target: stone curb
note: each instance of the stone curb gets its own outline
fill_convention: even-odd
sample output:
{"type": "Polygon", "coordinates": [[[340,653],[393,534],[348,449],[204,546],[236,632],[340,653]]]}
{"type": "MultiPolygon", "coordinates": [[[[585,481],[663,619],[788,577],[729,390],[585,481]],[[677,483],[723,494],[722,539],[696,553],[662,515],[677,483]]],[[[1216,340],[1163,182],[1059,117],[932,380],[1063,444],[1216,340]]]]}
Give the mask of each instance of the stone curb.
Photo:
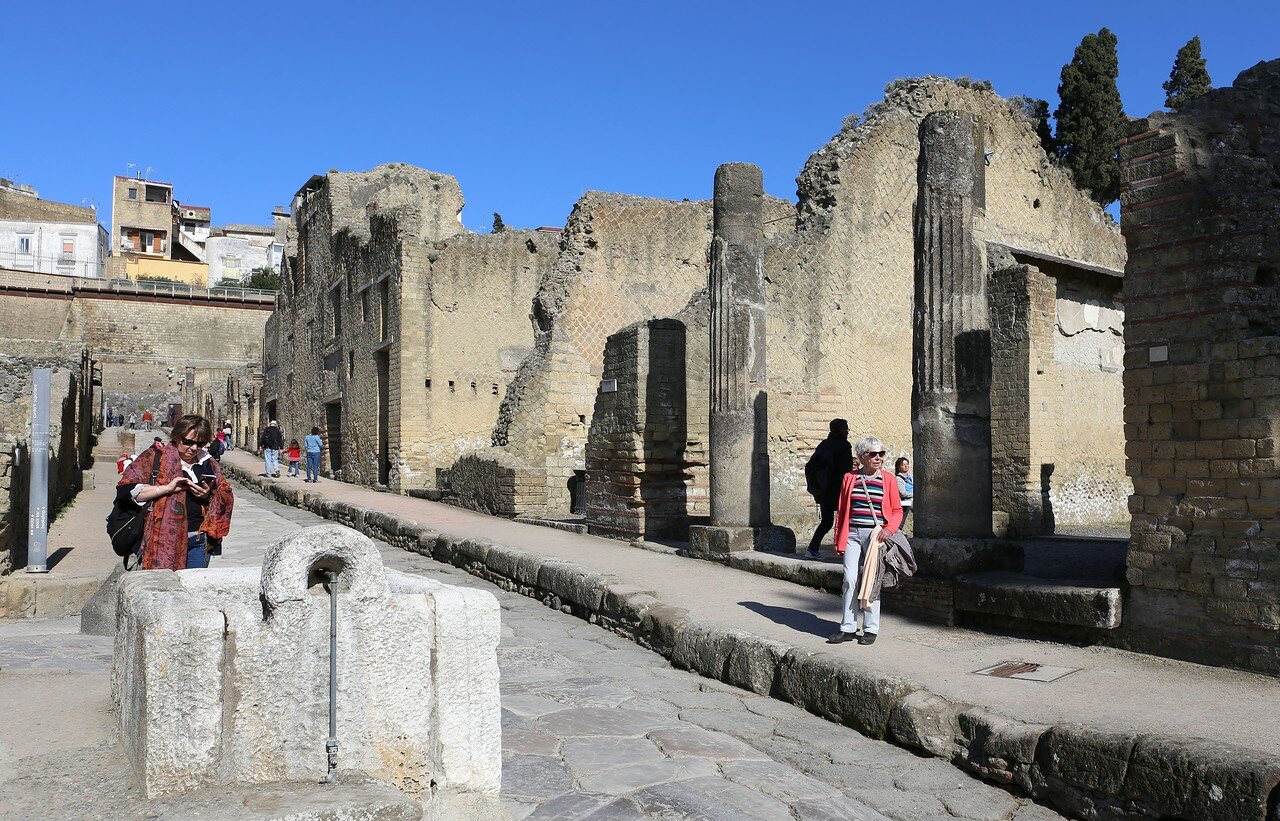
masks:
{"type": "Polygon", "coordinates": [[[954,702],[907,679],[863,669],[841,656],[802,649],[746,632],[695,623],[687,610],[663,604],[656,594],[579,565],[480,539],[456,537],[393,516],[265,480],[234,465],[223,465],[230,477],[266,496],[348,526],[373,538],[460,568],[480,578],[606,628],[668,658],[677,667],[801,706],[816,715],[917,752],[942,758],[983,779],[1018,791],[1079,818],[1149,816],[1170,818],[1280,821],[1280,763],[1251,750],[1208,741],[1113,733],[1076,725],[1039,725],[1001,716],[980,707],[954,702]]]}
{"type": "Polygon", "coordinates": [[[62,618],[77,615],[104,582],[105,576],[52,577],[46,574],[27,574],[20,570],[0,580],[0,619],[41,619],[62,618]]]}

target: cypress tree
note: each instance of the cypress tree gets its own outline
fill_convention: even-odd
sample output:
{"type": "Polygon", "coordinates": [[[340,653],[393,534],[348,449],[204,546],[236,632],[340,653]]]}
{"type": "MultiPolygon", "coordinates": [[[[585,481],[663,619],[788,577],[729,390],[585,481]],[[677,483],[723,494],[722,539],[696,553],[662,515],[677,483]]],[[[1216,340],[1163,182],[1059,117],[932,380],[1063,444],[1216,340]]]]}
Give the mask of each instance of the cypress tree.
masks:
{"type": "Polygon", "coordinates": [[[1177,52],[1169,80],[1163,84],[1166,95],[1165,106],[1175,111],[1179,109],[1183,103],[1201,96],[1211,90],[1211,79],[1201,52],[1201,41],[1197,34],[1177,52]]]}
{"type": "Polygon", "coordinates": [[[496,233],[504,231],[506,228],[505,224],[501,216],[498,212],[493,212],[493,217],[492,232],[496,233]]]}
{"type": "Polygon", "coordinates": [[[1117,199],[1119,191],[1119,172],[1116,150],[1123,110],[1117,84],[1118,73],[1117,38],[1105,26],[1096,34],[1086,35],[1076,49],[1072,61],[1063,67],[1058,91],[1060,103],[1054,115],[1057,123],[1056,142],[1059,156],[1070,171],[1077,186],[1089,190],[1093,199],[1104,206],[1117,199]]]}

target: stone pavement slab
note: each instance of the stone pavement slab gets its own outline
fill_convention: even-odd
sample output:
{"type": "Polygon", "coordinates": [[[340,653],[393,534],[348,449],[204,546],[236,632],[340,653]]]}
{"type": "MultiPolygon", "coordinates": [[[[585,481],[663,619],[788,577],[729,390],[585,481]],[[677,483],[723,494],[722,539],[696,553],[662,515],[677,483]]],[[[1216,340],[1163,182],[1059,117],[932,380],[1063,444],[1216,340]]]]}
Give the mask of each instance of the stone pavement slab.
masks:
{"type": "MultiPolygon", "coordinates": [[[[852,794],[857,778],[829,779],[805,768],[810,759],[780,760],[766,750],[767,741],[793,743],[775,729],[796,735],[806,721],[824,727],[823,747],[842,751],[846,760],[873,761],[886,772],[905,776],[923,766],[958,774],[948,763],[926,759],[808,715],[803,709],[673,668],[665,659],[612,633],[517,594],[501,590],[457,568],[380,543],[386,567],[494,592],[504,609],[499,661],[502,676],[504,759],[502,808],[496,815],[443,805],[439,817],[520,819],[773,818],[909,819],[915,816],[883,813],[852,794]],[[700,723],[679,718],[693,710],[700,723]],[[708,722],[724,728],[723,733],[703,728],[708,722]]],[[[0,737],[0,818],[71,817],[165,818],[280,817],[291,807],[283,800],[292,795],[308,813],[320,805],[286,787],[244,791],[198,791],[181,798],[144,803],[132,781],[108,711],[111,637],[77,635],[75,619],[0,624],[0,713],[13,717],[0,727],[25,727],[0,737]],[[23,714],[56,718],[55,724],[19,720],[23,714]],[[60,678],[75,686],[57,689],[60,678]]],[[[234,527],[215,566],[250,566],[260,562],[264,547],[276,537],[324,520],[244,492],[238,498],[234,527]]],[[[998,788],[962,776],[959,782],[941,784],[941,792],[971,791],[974,808],[1004,802],[1016,812],[1045,809],[998,788]]],[[[936,789],[898,788],[890,781],[875,799],[887,808],[945,800],[936,789]]],[[[819,748],[811,760],[832,767],[834,756],[819,748]]],[[[382,818],[410,818],[393,805],[382,818]]]]}
{"type": "MultiPolygon", "coordinates": [[[[1156,813],[1179,813],[1186,802],[1172,801],[1141,762],[1158,760],[1196,782],[1196,794],[1226,795],[1226,800],[1196,802],[1211,818],[1262,817],[1280,776],[1280,712],[1256,709],[1276,696],[1276,679],[1101,648],[1008,638],[885,617],[877,645],[828,647],[822,639],[835,629],[836,600],[828,594],[709,563],[630,547],[620,542],[526,525],[423,500],[376,492],[326,480],[303,489],[253,478],[240,471],[248,484],[292,505],[314,509],[405,547],[459,566],[584,617],[599,620],[699,672],[771,693],[877,736],[886,733],[915,748],[955,760],[983,776],[1071,804],[1084,799],[1102,809],[1134,799],[1156,813]],[[976,670],[1015,659],[1076,670],[1055,682],[1032,682],[973,675],[976,670]],[[1051,728],[1064,738],[1067,757],[1047,761],[1037,756],[1037,746],[1051,728]],[[1216,752],[1215,738],[1229,739],[1237,764],[1228,764],[1216,752]],[[1104,764],[1110,746],[1134,751],[1134,768],[1123,757],[1104,764]],[[1110,767],[1105,784],[1087,776],[1090,767],[1110,767]],[[1085,769],[1050,771],[1072,759],[1085,769]],[[1107,791],[1111,782],[1123,784],[1124,795],[1107,791]],[[1091,739],[1103,736],[1109,741],[1099,749],[1091,739]]],[[[677,714],[707,724],[717,720],[694,707],[677,714]]]]}

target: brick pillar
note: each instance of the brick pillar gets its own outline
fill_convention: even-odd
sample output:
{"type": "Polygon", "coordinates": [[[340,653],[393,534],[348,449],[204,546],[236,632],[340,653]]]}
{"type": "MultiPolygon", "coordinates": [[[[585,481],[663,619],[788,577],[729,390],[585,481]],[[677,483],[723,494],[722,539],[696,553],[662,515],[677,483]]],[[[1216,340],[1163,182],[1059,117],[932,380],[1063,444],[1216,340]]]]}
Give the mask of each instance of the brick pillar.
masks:
{"type": "Polygon", "coordinates": [[[985,269],[973,229],[975,201],[983,187],[981,120],[966,112],[942,111],[927,115],[921,125],[915,229],[914,375],[912,400],[916,487],[915,534],[930,538],[983,538],[991,535],[990,347],[985,269]]]}
{"type": "Polygon", "coordinates": [[[1125,426],[1129,475],[1133,481],[1131,541],[1127,565],[1130,594],[1123,627],[1125,642],[1138,650],[1280,674],[1280,466],[1276,456],[1280,422],[1280,114],[1280,60],[1244,71],[1232,87],[1217,89],[1172,113],[1133,122],[1119,147],[1122,171],[1122,227],[1130,250],[1125,277],[1125,426]]]}

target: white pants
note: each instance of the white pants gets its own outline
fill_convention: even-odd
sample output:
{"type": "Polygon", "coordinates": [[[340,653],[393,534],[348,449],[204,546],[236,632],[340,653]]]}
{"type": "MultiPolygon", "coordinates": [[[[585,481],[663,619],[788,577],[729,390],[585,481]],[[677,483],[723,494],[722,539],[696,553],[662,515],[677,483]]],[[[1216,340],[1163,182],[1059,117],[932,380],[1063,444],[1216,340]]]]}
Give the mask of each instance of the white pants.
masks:
{"type": "Polygon", "coordinates": [[[862,615],[864,633],[879,633],[880,600],[873,602],[869,608],[862,609],[858,607],[858,591],[861,581],[862,561],[866,544],[873,529],[851,527],[845,549],[843,566],[842,603],[843,609],[841,627],[841,632],[852,633],[857,631],[858,614],[862,615]]]}

